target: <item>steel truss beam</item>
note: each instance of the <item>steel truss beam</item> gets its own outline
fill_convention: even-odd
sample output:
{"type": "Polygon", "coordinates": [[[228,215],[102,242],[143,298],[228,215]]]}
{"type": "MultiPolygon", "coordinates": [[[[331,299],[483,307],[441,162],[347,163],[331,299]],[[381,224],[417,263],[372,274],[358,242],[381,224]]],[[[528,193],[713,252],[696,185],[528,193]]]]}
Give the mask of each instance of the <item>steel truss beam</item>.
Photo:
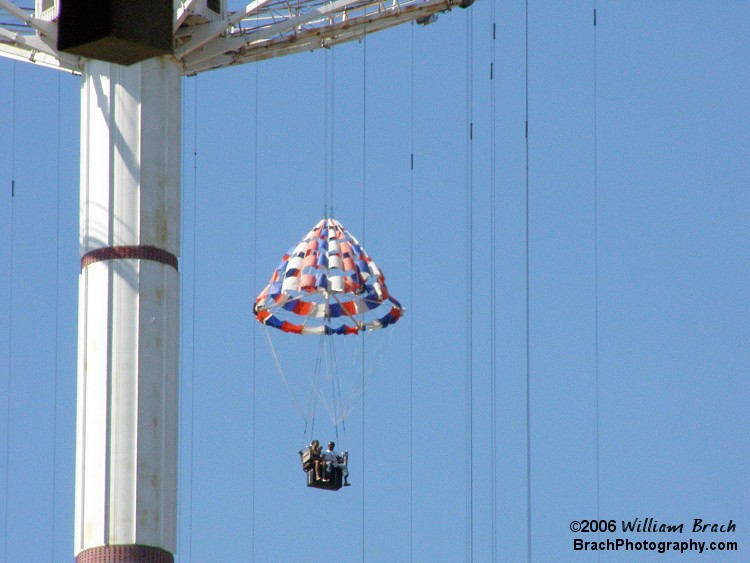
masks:
{"type": "Polygon", "coordinates": [[[272,58],[322,48],[327,48],[340,43],[362,39],[365,35],[415,20],[421,20],[439,12],[449,11],[458,4],[455,0],[423,0],[400,2],[369,2],[341,0],[341,2],[326,4],[315,10],[315,15],[309,14],[276,22],[270,25],[257,25],[254,29],[216,39],[204,49],[186,57],[182,61],[185,74],[190,75],[203,71],[272,58]],[[332,8],[337,3],[339,8],[332,8]]]}
{"type": "MultiPolygon", "coordinates": [[[[456,6],[467,7],[474,0],[298,0],[254,0],[239,11],[229,13],[222,19],[195,25],[195,21],[188,22],[195,8],[196,0],[182,0],[176,3],[174,23],[174,55],[184,75],[193,75],[200,72],[323,48],[349,41],[362,39],[364,35],[415,20],[429,23],[431,15],[450,10],[456,6]]],[[[0,56],[78,73],[82,72],[86,59],[58,51],[56,47],[57,23],[41,20],[7,0],[0,0],[0,9],[19,21],[18,30],[0,27],[0,56]]]]}

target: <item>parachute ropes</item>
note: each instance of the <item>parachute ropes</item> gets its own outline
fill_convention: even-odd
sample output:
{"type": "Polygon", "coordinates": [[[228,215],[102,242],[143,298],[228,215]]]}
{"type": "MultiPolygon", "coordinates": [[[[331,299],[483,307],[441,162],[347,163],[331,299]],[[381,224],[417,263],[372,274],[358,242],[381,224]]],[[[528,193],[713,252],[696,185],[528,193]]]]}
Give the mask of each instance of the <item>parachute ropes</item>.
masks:
{"type": "MultiPolygon", "coordinates": [[[[311,434],[314,427],[315,414],[319,401],[325,406],[338,435],[338,427],[350,412],[353,401],[361,393],[361,389],[351,389],[345,394],[342,385],[347,369],[340,378],[334,343],[337,335],[352,335],[387,327],[398,321],[404,311],[400,303],[389,294],[383,274],[355,238],[334,218],[324,218],[298,243],[285,254],[267,285],[256,299],[253,311],[257,320],[265,326],[296,335],[319,335],[318,356],[314,366],[306,372],[312,386],[307,415],[296,398],[297,406],[306,422],[312,420],[311,434]]],[[[285,375],[269,336],[268,341],[276,359],[280,375],[288,391],[294,396],[295,392],[285,375]]],[[[351,382],[362,378],[348,377],[351,382]]]]}

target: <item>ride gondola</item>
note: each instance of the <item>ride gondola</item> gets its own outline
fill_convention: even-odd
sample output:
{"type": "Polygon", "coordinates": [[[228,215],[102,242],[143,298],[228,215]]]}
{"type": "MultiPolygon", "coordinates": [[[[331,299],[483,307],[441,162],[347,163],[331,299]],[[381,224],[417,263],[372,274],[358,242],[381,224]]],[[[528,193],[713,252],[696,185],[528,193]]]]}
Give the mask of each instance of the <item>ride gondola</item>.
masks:
{"type": "Polygon", "coordinates": [[[325,490],[337,491],[344,486],[350,486],[347,481],[348,473],[348,452],[345,451],[340,454],[335,452],[331,452],[333,459],[327,459],[315,439],[312,444],[299,452],[301,460],[302,468],[307,475],[307,486],[325,490]],[[330,470],[326,471],[326,465],[330,462],[330,470]]]}

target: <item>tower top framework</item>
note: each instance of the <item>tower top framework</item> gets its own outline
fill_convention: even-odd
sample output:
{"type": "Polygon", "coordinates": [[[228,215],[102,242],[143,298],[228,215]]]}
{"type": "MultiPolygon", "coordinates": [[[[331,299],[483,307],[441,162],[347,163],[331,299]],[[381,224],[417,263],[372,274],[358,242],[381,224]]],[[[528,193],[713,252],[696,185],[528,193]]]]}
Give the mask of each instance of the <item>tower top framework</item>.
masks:
{"type": "MultiPolygon", "coordinates": [[[[412,21],[424,24],[434,22],[438,13],[448,11],[457,6],[468,7],[474,0],[255,0],[244,6],[228,6],[227,0],[173,0],[172,55],[185,75],[322,48],[362,38],[367,34],[412,21]]],[[[36,0],[35,11],[31,13],[9,0],[0,0],[0,13],[5,12],[17,21],[0,23],[0,55],[75,73],[82,73],[87,58],[58,49],[60,0],[36,0]]]]}

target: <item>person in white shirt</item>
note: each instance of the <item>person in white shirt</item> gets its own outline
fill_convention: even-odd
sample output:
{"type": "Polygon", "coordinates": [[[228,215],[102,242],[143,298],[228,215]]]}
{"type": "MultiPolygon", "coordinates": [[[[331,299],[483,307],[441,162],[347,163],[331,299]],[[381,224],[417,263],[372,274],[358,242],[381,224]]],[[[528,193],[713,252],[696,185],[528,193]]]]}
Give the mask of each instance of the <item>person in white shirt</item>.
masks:
{"type": "Polygon", "coordinates": [[[323,478],[324,482],[330,481],[330,476],[333,472],[333,468],[341,468],[344,486],[351,486],[348,482],[348,476],[349,476],[347,464],[348,461],[346,453],[339,455],[335,450],[335,442],[328,442],[328,448],[322,455],[323,460],[325,463],[325,473],[328,477],[323,478]]]}

